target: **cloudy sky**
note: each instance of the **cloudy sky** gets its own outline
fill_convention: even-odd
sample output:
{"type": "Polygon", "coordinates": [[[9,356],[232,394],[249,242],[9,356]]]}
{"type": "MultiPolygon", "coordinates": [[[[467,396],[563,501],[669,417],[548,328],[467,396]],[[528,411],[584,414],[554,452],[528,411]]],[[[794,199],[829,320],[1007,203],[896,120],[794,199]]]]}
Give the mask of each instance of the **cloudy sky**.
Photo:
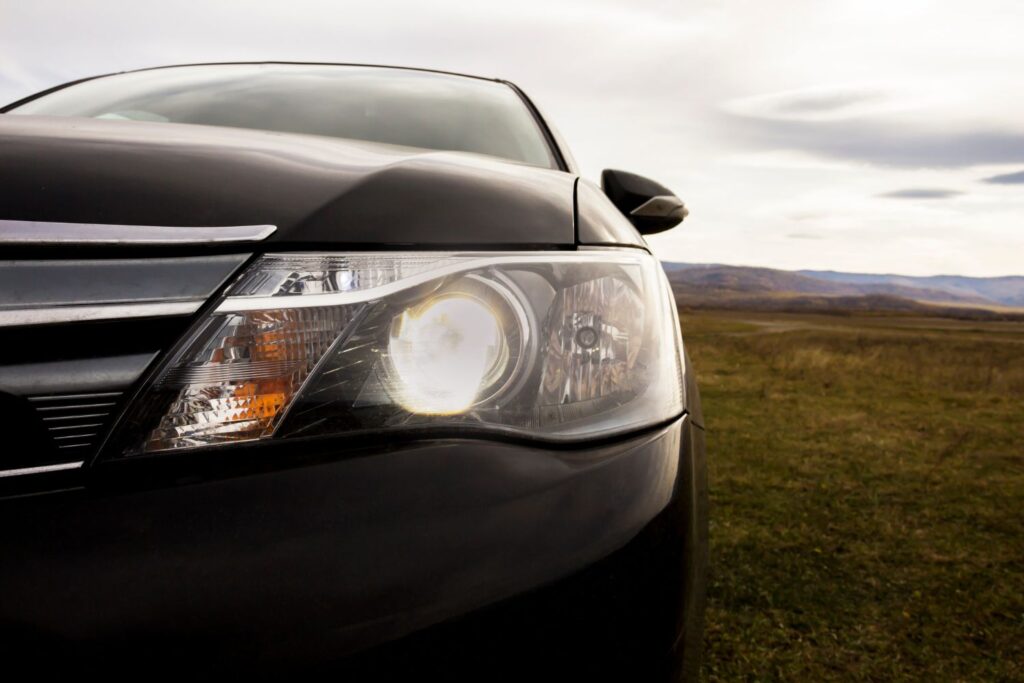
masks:
{"type": "Polygon", "coordinates": [[[1024,274],[1024,3],[1020,0],[749,0],[645,2],[640,0],[390,1],[134,1],[0,0],[0,101],[6,102],[64,81],[98,73],[182,62],[268,59],[381,63],[445,69],[513,79],[533,96],[566,137],[586,176],[596,180],[604,167],[622,168],[653,177],[675,190],[692,208],[685,225],[652,241],[660,257],[683,261],[915,274],[1024,274]]]}

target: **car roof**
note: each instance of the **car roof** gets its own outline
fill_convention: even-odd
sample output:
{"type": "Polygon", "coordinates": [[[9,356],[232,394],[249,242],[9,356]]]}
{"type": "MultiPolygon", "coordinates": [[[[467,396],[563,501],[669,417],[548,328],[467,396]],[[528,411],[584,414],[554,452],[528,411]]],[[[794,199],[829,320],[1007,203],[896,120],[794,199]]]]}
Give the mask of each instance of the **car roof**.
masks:
{"type": "Polygon", "coordinates": [[[285,60],[258,60],[252,61],[202,62],[155,66],[110,73],[92,77],[99,78],[126,73],[132,73],[156,70],[205,66],[246,66],[271,65],[294,66],[327,66],[388,69],[432,73],[494,82],[509,83],[505,79],[481,76],[459,72],[431,68],[394,65],[347,62],[295,61],[285,60]]]}

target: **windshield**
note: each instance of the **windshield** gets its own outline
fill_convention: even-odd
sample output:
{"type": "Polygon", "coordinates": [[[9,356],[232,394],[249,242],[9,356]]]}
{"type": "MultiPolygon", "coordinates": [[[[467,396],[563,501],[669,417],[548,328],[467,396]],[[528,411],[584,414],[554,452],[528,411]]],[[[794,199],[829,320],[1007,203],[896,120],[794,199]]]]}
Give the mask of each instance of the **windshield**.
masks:
{"type": "Polygon", "coordinates": [[[68,116],[212,125],[365,140],[421,148],[479,153],[550,168],[557,167],[548,144],[535,119],[519,95],[507,84],[468,77],[403,69],[325,65],[242,64],[179,67],[127,73],[85,81],[34,99],[9,112],[14,114],[68,116]]]}

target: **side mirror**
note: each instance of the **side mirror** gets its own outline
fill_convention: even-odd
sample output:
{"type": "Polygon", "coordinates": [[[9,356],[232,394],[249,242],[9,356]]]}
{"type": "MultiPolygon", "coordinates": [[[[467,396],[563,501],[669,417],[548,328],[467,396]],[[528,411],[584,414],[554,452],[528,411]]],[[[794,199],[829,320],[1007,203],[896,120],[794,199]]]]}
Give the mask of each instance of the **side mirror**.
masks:
{"type": "Polygon", "coordinates": [[[641,234],[653,234],[667,230],[681,223],[689,213],[683,202],[669,190],[653,180],[628,172],[608,169],[602,172],[602,188],[615,206],[630,220],[641,234]]]}

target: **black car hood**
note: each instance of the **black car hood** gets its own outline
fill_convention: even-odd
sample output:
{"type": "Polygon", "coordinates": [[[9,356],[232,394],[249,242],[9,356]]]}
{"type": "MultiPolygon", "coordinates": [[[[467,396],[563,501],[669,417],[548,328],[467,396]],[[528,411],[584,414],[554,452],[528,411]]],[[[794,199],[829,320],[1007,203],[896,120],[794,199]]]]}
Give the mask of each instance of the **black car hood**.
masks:
{"type": "Polygon", "coordinates": [[[74,118],[1,115],[0,126],[0,219],[126,225],[199,226],[277,225],[277,232],[266,241],[282,247],[314,247],[325,244],[367,248],[373,245],[550,246],[574,244],[573,175],[474,154],[421,150],[359,141],[197,125],[74,118]]]}

